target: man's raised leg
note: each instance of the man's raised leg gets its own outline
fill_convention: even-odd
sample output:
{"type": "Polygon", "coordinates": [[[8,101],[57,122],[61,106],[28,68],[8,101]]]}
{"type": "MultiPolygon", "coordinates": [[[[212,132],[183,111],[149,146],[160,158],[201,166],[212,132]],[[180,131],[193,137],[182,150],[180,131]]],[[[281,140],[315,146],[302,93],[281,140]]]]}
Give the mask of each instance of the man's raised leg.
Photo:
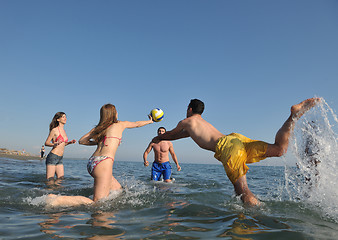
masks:
{"type": "Polygon", "coordinates": [[[283,155],[287,152],[290,135],[293,130],[295,122],[306,112],[317,104],[320,100],[320,98],[311,98],[306,100],[305,100],[298,104],[292,106],[291,109],[291,113],[289,117],[282,126],[277,133],[275,139],[275,143],[273,144],[269,144],[267,148],[267,151],[265,155],[267,157],[279,157],[283,155]]]}

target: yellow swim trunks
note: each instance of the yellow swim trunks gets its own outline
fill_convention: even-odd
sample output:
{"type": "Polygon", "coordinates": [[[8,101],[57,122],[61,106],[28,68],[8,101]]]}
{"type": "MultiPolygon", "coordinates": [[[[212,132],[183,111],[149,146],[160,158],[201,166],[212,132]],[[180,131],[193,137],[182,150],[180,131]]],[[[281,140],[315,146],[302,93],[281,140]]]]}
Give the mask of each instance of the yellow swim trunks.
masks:
{"type": "Polygon", "coordinates": [[[258,162],[266,158],[264,156],[266,152],[268,144],[262,141],[252,140],[240,134],[236,133],[231,133],[231,134],[224,136],[219,139],[215,149],[215,153],[214,157],[220,161],[221,161],[228,177],[233,184],[237,181],[238,178],[246,174],[249,168],[245,163],[251,163],[258,162]]]}

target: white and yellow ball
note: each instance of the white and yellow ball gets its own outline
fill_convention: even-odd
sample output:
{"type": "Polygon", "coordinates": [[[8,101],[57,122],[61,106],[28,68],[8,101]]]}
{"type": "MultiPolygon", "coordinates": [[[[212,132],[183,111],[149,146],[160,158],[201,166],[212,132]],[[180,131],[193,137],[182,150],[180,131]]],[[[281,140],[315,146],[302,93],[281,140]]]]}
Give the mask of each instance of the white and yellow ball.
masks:
{"type": "Polygon", "coordinates": [[[164,116],[164,112],[159,108],[156,108],[152,109],[150,114],[153,120],[153,121],[158,122],[162,121],[164,116]]]}

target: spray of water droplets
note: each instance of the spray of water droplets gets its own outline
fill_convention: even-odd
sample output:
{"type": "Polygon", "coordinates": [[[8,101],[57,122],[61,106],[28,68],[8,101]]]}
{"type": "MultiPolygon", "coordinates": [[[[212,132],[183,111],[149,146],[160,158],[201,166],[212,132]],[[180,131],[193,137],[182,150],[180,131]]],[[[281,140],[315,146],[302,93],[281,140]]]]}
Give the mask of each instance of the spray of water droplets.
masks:
{"type": "Polygon", "coordinates": [[[338,176],[337,172],[338,158],[338,143],[337,132],[338,118],[332,109],[323,98],[320,103],[305,114],[295,123],[292,139],[290,139],[290,149],[296,158],[296,168],[286,167],[285,171],[286,189],[290,200],[303,202],[315,206],[326,217],[338,222],[338,176]]]}

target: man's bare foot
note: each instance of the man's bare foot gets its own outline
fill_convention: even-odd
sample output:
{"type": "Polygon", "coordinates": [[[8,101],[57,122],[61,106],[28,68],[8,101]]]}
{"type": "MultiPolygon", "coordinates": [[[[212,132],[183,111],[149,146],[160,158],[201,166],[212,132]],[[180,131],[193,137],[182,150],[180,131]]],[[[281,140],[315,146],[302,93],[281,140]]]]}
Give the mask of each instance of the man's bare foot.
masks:
{"type": "Polygon", "coordinates": [[[313,107],[319,102],[322,100],[319,98],[309,98],[311,99],[307,99],[298,104],[294,105],[291,107],[291,111],[292,117],[298,119],[306,112],[313,107]]]}

